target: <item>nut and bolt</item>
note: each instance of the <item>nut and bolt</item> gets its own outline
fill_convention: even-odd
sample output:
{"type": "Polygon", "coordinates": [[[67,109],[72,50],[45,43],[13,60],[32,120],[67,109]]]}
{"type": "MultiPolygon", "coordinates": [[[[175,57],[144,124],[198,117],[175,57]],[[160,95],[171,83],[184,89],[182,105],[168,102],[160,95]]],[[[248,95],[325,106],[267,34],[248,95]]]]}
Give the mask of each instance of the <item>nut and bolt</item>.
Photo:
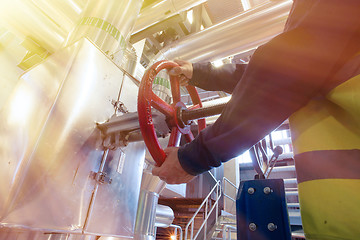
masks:
{"type": "Polygon", "coordinates": [[[248,189],[248,193],[250,194],[254,194],[255,190],[255,189],[251,187],[249,188],[248,189]]]}
{"type": "Polygon", "coordinates": [[[268,230],[271,231],[275,231],[277,229],[277,225],[276,225],[273,223],[269,223],[267,226],[268,230]]]}
{"type": "Polygon", "coordinates": [[[249,225],[249,229],[252,231],[256,231],[257,227],[255,223],[250,223],[249,225]]]}
{"type": "Polygon", "coordinates": [[[272,190],[271,189],[270,187],[265,187],[263,190],[264,193],[266,194],[270,194],[272,190]]]}

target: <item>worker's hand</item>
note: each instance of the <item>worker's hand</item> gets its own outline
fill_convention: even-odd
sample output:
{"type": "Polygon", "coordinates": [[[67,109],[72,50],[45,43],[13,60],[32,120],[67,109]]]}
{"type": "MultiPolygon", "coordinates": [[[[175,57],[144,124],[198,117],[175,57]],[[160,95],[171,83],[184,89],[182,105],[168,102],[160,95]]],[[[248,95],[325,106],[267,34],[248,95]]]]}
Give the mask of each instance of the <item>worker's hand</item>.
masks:
{"type": "Polygon", "coordinates": [[[176,62],[179,66],[180,67],[175,67],[170,70],[169,73],[170,75],[175,76],[179,76],[179,82],[180,86],[187,86],[189,81],[192,77],[193,73],[193,67],[191,62],[186,61],[178,59],[175,59],[174,62],[176,62]]]}
{"type": "Polygon", "coordinates": [[[195,176],[189,174],[184,170],[180,164],[178,157],[178,149],[180,148],[174,147],[170,147],[165,149],[164,150],[167,156],[164,162],[161,167],[157,167],[153,168],[152,173],[153,175],[158,176],[162,180],[169,184],[175,184],[186,183],[192,180],[195,176]]]}

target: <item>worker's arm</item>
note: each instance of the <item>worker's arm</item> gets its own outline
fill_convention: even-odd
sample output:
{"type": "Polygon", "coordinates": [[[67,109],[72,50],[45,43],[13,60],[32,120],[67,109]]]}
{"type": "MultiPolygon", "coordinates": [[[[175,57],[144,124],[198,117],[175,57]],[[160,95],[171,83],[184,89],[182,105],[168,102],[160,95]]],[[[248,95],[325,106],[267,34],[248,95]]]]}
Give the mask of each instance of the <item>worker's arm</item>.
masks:
{"type": "MultiPolygon", "coordinates": [[[[192,142],[179,148],[177,157],[168,157],[165,161],[172,163],[179,162],[187,174],[197,175],[239,155],[249,148],[277,127],[293,113],[302,107],[311,99],[317,96],[322,97],[324,91],[332,81],[332,75],[335,69],[341,65],[349,54],[353,54],[359,50],[359,40],[358,32],[360,25],[360,20],[358,12],[360,8],[360,0],[296,0],[288,20],[285,32],[276,37],[263,46],[258,48],[252,57],[245,71],[234,90],[230,101],[221,115],[215,123],[201,132],[192,142]],[[349,49],[353,42],[357,47],[349,49]]],[[[183,182],[187,179],[180,177],[172,177],[171,167],[164,169],[156,169],[157,174],[174,183],[183,182]]]]}
{"type": "Polygon", "coordinates": [[[226,64],[220,67],[214,67],[210,62],[202,63],[195,63],[193,64],[190,62],[178,59],[173,60],[180,66],[172,68],[169,72],[170,75],[178,76],[180,80],[180,86],[187,86],[188,84],[199,87],[205,90],[214,91],[224,91],[231,94],[233,90],[238,82],[245,71],[247,64],[226,64]]]}
{"type": "Polygon", "coordinates": [[[321,94],[330,82],[335,69],[342,63],[348,54],[354,54],[353,49],[349,51],[348,47],[354,42],[360,43],[357,33],[359,29],[360,19],[358,13],[360,2],[355,0],[342,1],[338,0],[320,0],[318,1],[296,1],[292,13],[292,17],[288,20],[287,31],[279,35],[263,46],[257,49],[241,79],[234,90],[230,101],[223,113],[215,123],[201,132],[194,141],[183,146],[179,149],[178,154],[181,166],[189,173],[195,175],[220,165],[224,162],[239,155],[248,149],[277,127],[293,113],[302,107],[311,99],[321,94]]]}
{"type": "Polygon", "coordinates": [[[228,93],[232,93],[234,89],[241,77],[245,71],[247,64],[226,64],[220,67],[215,67],[210,63],[193,63],[193,73],[192,77],[189,82],[189,84],[199,87],[205,90],[214,91],[223,91],[228,93]]]}

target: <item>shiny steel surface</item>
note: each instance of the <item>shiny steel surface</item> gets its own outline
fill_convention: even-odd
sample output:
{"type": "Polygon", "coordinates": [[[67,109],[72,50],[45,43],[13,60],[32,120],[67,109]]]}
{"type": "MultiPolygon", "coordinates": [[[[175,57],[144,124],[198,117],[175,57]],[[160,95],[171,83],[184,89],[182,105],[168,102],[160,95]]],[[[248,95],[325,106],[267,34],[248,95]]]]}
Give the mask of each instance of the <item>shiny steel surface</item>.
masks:
{"type": "Polygon", "coordinates": [[[9,202],[13,201],[10,196],[15,194],[17,187],[21,182],[25,172],[27,172],[27,166],[33,150],[37,143],[38,138],[58,95],[58,90],[62,86],[64,79],[74,60],[77,46],[72,46],[50,57],[48,61],[42,65],[35,68],[30,72],[22,76],[11,96],[5,104],[0,116],[1,125],[0,126],[0,189],[0,219],[2,219],[8,214],[4,211],[9,209],[9,202]]]}
{"type": "Polygon", "coordinates": [[[61,27],[57,25],[53,22],[39,9],[29,1],[13,0],[15,1],[2,1],[0,7],[0,16],[1,22],[7,29],[23,38],[30,36],[45,48],[51,51],[59,49],[67,34],[61,27]],[[23,16],[27,16],[26,18],[23,16]]]}
{"type": "Polygon", "coordinates": [[[156,212],[155,225],[156,227],[160,227],[165,228],[169,227],[172,223],[174,219],[174,213],[172,209],[168,206],[158,204],[156,208],[156,212]]]}
{"type": "Polygon", "coordinates": [[[60,49],[68,34],[80,16],[84,4],[84,0],[35,0],[31,1],[25,0],[13,0],[9,1],[0,1],[0,15],[1,25],[5,27],[13,33],[17,35],[22,39],[29,37],[42,47],[51,52],[55,52],[56,50],[60,49]]]}
{"type": "Polygon", "coordinates": [[[56,23],[63,29],[64,29],[67,35],[71,31],[78,20],[86,4],[86,0],[32,0],[32,3],[56,23]]]}
{"type": "Polygon", "coordinates": [[[140,240],[155,239],[156,235],[156,229],[155,225],[156,211],[159,195],[156,193],[145,190],[147,189],[142,189],[140,193],[138,210],[137,213],[135,231],[135,239],[140,240]]]}
{"type": "Polygon", "coordinates": [[[103,170],[112,180],[111,184],[98,184],[98,189],[96,195],[93,200],[94,204],[92,209],[89,212],[85,233],[89,233],[98,235],[107,236],[125,237],[132,238],[134,234],[135,221],[138,203],[145,153],[145,146],[143,142],[131,143],[126,147],[122,149],[110,150],[103,170]]]}
{"type": "Polygon", "coordinates": [[[223,22],[208,28],[202,31],[185,37],[178,42],[175,42],[161,50],[162,53],[155,57],[154,62],[160,59],[172,59],[179,58],[193,62],[206,61],[212,61],[248,51],[266,42],[278,34],[282,31],[290,9],[292,4],[290,0],[280,1],[268,1],[223,22]]]}
{"type": "MultiPolygon", "coordinates": [[[[81,233],[88,215],[89,206],[96,181],[90,177],[90,171],[98,172],[103,152],[100,132],[96,127],[96,122],[104,122],[114,114],[115,110],[111,102],[119,97],[123,72],[102,52],[85,38],[79,42],[49,57],[46,62],[32,69],[22,76],[12,96],[0,114],[1,125],[0,130],[0,186],[0,227],[68,233],[81,233]]],[[[92,231],[94,220],[91,216],[100,216],[95,220],[104,222],[111,221],[120,225],[109,224],[102,232],[109,232],[117,234],[128,233],[128,229],[133,228],[140,184],[144,147],[136,143],[123,149],[127,155],[121,164],[116,159],[117,152],[110,151],[103,168],[114,180],[109,186],[101,185],[94,199],[94,206],[88,218],[88,231],[92,231]],[[106,206],[107,219],[97,212],[102,206],[106,206]],[[122,208],[110,210],[111,206],[122,208]],[[116,164],[116,172],[112,164],[116,164]]],[[[129,94],[124,84],[122,91],[129,94]]]]}
{"type": "Polygon", "coordinates": [[[152,166],[150,165],[145,169],[144,169],[142,178],[141,187],[142,190],[146,190],[150,192],[154,192],[158,194],[159,196],[166,186],[166,183],[163,181],[157,176],[152,175],[151,170],[152,172],[152,166]]]}
{"type": "MultiPolygon", "coordinates": [[[[0,240],[98,240],[97,236],[84,235],[76,234],[67,234],[51,233],[47,233],[35,231],[22,231],[18,229],[13,230],[9,229],[0,229],[0,240]]],[[[101,238],[101,240],[116,240],[114,239],[105,239],[101,238]]]]}
{"type": "Polygon", "coordinates": [[[139,16],[136,20],[135,25],[133,30],[133,34],[145,29],[158,22],[175,15],[183,11],[190,9],[207,1],[207,0],[163,0],[164,1],[156,2],[141,10],[139,16]]]}
{"type": "Polygon", "coordinates": [[[94,0],[89,0],[85,8],[79,23],[75,30],[67,40],[68,45],[82,37],[87,37],[93,41],[96,45],[106,53],[113,54],[116,50],[125,48],[125,44],[130,36],[130,32],[134,25],[142,4],[143,0],[121,0],[123,1],[113,0],[102,1],[94,0]]]}

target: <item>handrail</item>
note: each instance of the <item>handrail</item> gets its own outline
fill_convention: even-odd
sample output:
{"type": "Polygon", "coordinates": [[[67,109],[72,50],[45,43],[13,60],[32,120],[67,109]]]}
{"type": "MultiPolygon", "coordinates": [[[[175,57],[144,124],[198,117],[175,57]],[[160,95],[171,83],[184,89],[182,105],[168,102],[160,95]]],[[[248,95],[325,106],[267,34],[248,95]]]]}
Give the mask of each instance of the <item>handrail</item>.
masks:
{"type": "Polygon", "coordinates": [[[236,232],[237,230],[238,229],[234,226],[228,225],[224,225],[222,231],[222,240],[231,240],[231,232],[234,231],[236,232]]]}
{"type": "Polygon", "coordinates": [[[211,172],[212,171],[208,171],[209,174],[215,182],[216,184],[217,182],[218,181],[215,177],[211,172]]]}
{"type": "MultiPolygon", "coordinates": [[[[238,187],[234,184],[228,179],[225,177],[223,177],[223,193],[224,197],[225,197],[233,201],[234,202],[236,202],[236,199],[232,198],[231,196],[227,195],[226,190],[226,182],[228,182],[232,187],[236,189],[236,193],[238,191],[238,187]]],[[[226,212],[227,207],[226,209],[226,201],[224,201],[224,209],[226,212]]]]}
{"type": "Polygon", "coordinates": [[[208,221],[209,217],[216,207],[216,223],[217,221],[219,208],[218,207],[219,201],[221,197],[221,185],[220,180],[216,182],[216,183],[210,192],[204,200],[186,226],[185,231],[185,240],[189,239],[188,238],[189,227],[191,226],[191,230],[190,237],[191,240],[196,239],[199,235],[202,229],[204,228],[204,239],[206,239],[207,223],[207,219],[208,221]],[[205,218],[199,229],[197,231],[195,235],[194,237],[194,229],[195,219],[198,214],[200,211],[204,206],[205,204],[205,218]],[[208,212],[209,203],[210,198],[211,200],[211,195],[215,192],[216,192],[216,200],[214,204],[208,212]]]}
{"type": "Polygon", "coordinates": [[[179,229],[179,236],[180,240],[184,239],[183,238],[183,235],[181,226],[176,225],[172,224],[168,227],[170,228],[174,228],[175,230],[174,235],[176,236],[176,240],[177,238],[178,233],[177,235],[177,229],[179,229]]]}

